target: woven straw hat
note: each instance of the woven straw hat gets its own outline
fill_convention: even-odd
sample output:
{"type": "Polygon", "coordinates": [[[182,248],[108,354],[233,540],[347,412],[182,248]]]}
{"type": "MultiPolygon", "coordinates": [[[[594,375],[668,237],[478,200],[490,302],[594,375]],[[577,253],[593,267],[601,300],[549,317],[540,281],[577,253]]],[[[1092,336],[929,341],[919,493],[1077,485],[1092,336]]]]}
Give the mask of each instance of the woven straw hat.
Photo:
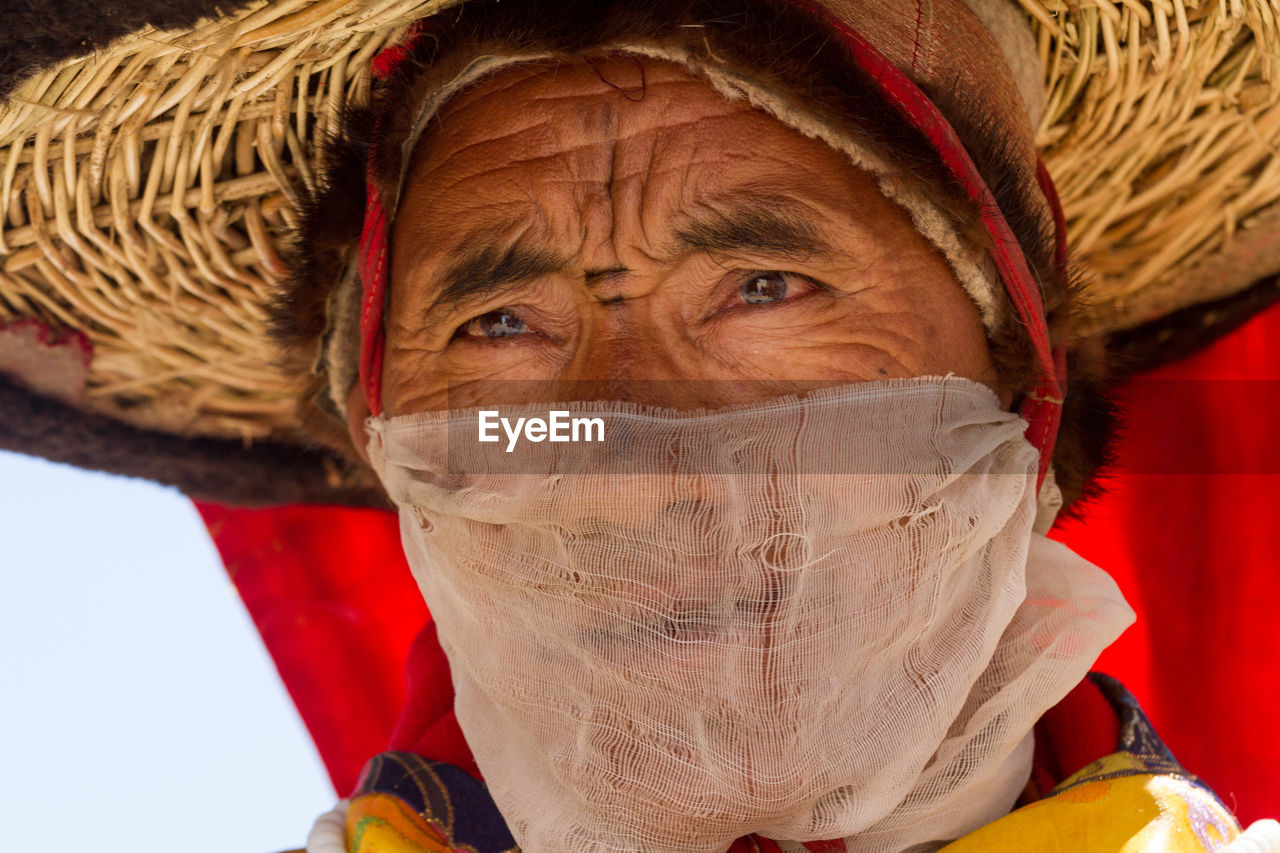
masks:
{"type": "MultiPolygon", "coordinates": [[[[368,63],[381,48],[402,38],[411,22],[448,5],[445,0],[286,0],[252,5],[177,33],[143,29],[98,52],[40,71],[13,90],[0,110],[0,329],[0,367],[37,394],[57,398],[85,415],[153,435],[208,439],[224,449],[253,444],[297,445],[315,432],[318,379],[280,367],[267,332],[267,304],[286,273],[279,254],[300,201],[314,185],[317,143],[335,124],[341,102],[362,100],[369,88],[368,63]],[[60,379],[41,385],[29,351],[44,348],[52,365],[62,344],[60,379]],[[73,353],[60,334],[73,333],[73,353]]],[[[1044,71],[1044,107],[1036,142],[1062,197],[1073,254],[1095,273],[1091,305],[1079,324],[1081,334],[1102,334],[1138,326],[1185,307],[1229,296],[1280,270],[1280,19],[1267,0],[1019,0],[1030,21],[1044,71]]],[[[315,460],[319,490],[361,486],[340,464],[324,456],[315,460]]]]}

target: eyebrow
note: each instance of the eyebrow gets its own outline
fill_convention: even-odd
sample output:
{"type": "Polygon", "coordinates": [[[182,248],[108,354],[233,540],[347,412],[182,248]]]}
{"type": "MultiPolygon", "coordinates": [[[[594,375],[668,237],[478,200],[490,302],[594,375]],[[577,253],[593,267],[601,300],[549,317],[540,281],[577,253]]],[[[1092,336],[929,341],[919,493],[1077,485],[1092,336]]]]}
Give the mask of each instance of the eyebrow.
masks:
{"type": "Polygon", "coordinates": [[[683,224],[677,227],[670,255],[681,255],[691,252],[730,253],[744,251],[763,252],[791,260],[805,260],[817,256],[828,256],[834,254],[832,247],[819,236],[819,229],[808,219],[797,214],[782,213],[770,205],[747,203],[733,205],[724,210],[717,210],[705,219],[682,215],[683,224]]]}
{"type": "MultiPolygon", "coordinates": [[[[776,204],[748,203],[729,204],[704,216],[684,214],[677,217],[673,239],[665,248],[662,259],[672,261],[696,252],[712,253],[759,252],[798,261],[838,254],[820,235],[817,226],[803,216],[777,211],[776,204]]],[[[516,230],[516,222],[510,228],[488,229],[466,236],[462,248],[450,256],[435,305],[450,304],[455,310],[465,303],[488,299],[543,277],[567,271],[572,265],[572,258],[523,240],[502,247],[495,244],[495,235],[516,230]]],[[[624,268],[584,271],[588,287],[597,281],[611,279],[629,272],[624,268]]]]}
{"type": "Polygon", "coordinates": [[[476,236],[466,240],[474,246],[465,249],[453,259],[442,278],[443,285],[436,303],[459,303],[492,296],[515,288],[524,283],[564,270],[569,264],[567,258],[547,250],[521,242],[502,248],[491,245],[473,245],[483,242],[485,238],[476,236]]]}

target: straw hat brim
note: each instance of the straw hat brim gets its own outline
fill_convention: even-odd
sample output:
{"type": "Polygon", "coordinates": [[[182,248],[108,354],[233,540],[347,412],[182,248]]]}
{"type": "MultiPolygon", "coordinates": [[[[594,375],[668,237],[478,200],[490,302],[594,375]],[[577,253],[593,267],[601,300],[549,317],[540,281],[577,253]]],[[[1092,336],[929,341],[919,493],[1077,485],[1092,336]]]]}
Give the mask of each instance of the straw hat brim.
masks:
{"type": "MultiPolygon", "coordinates": [[[[24,319],[82,334],[93,352],[81,386],[64,405],[144,434],[224,441],[223,447],[295,447],[315,441],[317,379],[281,365],[267,331],[267,306],[286,273],[280,254],[299,202],[316,184],[317,143],[335,124],[340,103],[367,97],[369,61],[381,48],[400,39],[409,23],[449,4],[444,0],[258,0],[232,13],[166,32],[145,26],[86,56],[67,59],[29,76],[0,107],[0,327],[24,319]]],[[[1081,335],[1110,334],[1139,327],[1195,305],[1233,296],[1280,270],[1280,78],[1276,62],[1280,25],[1266,0],[1240,0],[1189,7],[1183,0],[1064,3],[1053,0],[1019,0],[1033,29],[1044,71],[1045,108],[1036,141],[1063,200],[1073,256],[1093,272],[1089,304],[1077,327],[1081,335]]],[[[367,488],[329,470],[315,487],[367,488]]],[[[11,385],[32,385],[11,374],[11,385]]]]}

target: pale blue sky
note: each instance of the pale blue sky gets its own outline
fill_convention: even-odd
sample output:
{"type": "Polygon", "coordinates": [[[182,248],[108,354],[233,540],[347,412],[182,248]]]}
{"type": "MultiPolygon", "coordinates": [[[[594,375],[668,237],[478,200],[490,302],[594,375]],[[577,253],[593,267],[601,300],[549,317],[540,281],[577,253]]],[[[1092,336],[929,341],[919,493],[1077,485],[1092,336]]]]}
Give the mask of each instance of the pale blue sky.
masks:
{"type": "Polygon", "coordinates": [[[263,853],[302,846],[314,817],[332,807],[335,797],[318,757],[192,505],[177,492],[146,482],[82,471],[0,451],[0,575],[4,615],[0,622],[0,819],[4,826],[4,849],[64,853],[263,853]]]}

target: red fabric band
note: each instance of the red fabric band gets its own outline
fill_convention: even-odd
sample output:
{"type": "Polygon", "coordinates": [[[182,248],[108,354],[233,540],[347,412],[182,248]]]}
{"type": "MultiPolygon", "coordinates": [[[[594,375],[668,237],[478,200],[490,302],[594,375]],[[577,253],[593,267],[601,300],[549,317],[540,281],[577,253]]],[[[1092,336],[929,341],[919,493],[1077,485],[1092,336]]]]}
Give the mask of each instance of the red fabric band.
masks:
{"type": "MultiPolygon", "coordinates": [[[[1019,244],[996,201],[951,125],[918,86],[845,22],[812,0],[785,0],[823,20],[843,37],[854,63],[875,81],[884,95],[904,119],[927,137],[944,166],[982,211],[982,220],[993,241],[992,257],[1018,317],[1030,337],[1041,379],[1022,407],[1021,414],[1028,422],[1026,438],[1041,453],[1037,486],[1042,483],[1051,460],[1061,417],[1066,354],[1053,352],[1040,292],[1019,244]]],[[[1037,175],[1042,187],[1053,187],[1046,170],[1037,175]]],[[[1061,250],[1065,245],[1065,229],[1059,227],[1056,236],[1061,250]]],[[[1054,192],[1050,199],[1051,209],[1058,200],[1054,192]]]]}

